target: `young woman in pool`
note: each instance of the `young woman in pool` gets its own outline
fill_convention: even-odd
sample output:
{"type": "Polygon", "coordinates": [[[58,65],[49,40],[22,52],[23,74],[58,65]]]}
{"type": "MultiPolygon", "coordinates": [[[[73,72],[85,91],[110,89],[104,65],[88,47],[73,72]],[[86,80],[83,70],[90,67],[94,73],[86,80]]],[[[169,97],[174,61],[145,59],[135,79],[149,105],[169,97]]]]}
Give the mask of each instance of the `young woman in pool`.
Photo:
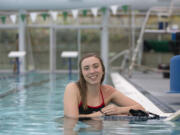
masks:
{"type": "Polygon", "coordinates": [[[101,58],[94,54],[88,54],[81,59],[79,64],[80,74],[80,79],[76,82],[72,82],[68,84],[65,90],[64,97],[64,115],[68,117],[76,118],[87,117],[97,117],[105,115],[129,115],[129,111],[130,109],[139,110],[143,110],[144,112],[144,108],[139,104],[133,100],[126,96],[122,94],[122,93],[111,86],[102,84],[103,80],[104,80],[105,70],[104,65],[101,58]],[[110,104],[110,103],[114,103],[115,104],[110,104]]]}

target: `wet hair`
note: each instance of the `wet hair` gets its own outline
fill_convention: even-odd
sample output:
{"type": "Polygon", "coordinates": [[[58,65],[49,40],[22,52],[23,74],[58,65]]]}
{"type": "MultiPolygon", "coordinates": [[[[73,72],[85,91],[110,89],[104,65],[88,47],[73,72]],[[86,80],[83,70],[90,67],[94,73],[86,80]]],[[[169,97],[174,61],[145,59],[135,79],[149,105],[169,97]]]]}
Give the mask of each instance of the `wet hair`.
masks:
{"type": "Polygon", "coordinates": [[[90,57],[94,57],[98,59],[100,62],[102,69],[102,70],[104,74],[102,75],[101,82],[100,81],[101,85],[104,80],[105,68],[105,67],[102,60],[99,56],[94,53],[89,53],[85,55],[80,59],[79,64],[79,80],[77,82],[78,87],[80,91],[81,101],[84,109],[87,109],[87,91],[86,80],[85,80],[83,75],[82,72],[82,64],[83,60],[90,57]]]}

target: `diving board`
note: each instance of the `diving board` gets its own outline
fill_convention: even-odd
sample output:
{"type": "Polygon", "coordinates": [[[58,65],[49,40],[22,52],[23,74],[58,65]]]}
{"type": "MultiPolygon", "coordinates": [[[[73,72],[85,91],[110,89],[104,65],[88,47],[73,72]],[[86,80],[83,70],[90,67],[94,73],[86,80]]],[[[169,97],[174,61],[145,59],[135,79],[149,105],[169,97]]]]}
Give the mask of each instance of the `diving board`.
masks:
{"type": "Polygon", "coordinates": [[[112,72],[111,76],[113,83],[116,89],[118,90],[127,96],[131,98],[140,104],[145,108],[145,110],[159,115],[163,117],[167,117],[171,115],[173,113],[165,113],[162,111],[152,102],[140,92],[131,84],[123,77],[117,72],[113,73],[112,72]]]}

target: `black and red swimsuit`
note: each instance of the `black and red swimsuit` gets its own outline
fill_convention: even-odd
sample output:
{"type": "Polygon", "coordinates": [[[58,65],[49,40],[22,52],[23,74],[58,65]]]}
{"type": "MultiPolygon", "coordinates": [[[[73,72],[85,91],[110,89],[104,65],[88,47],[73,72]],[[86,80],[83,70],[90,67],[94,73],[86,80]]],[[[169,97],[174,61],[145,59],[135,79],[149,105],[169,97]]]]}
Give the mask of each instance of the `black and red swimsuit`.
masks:
{"type": "Polygon", "coordinates": [[[91,106],[87,105],[87,109],[85,111],[82,105],[82,102],[80,102],[79,107],[79,114],[90,114],[94,112],[100,111],[101,109],[105,107],[105,105],[103,95],[101,90],[100,88],[100,92],[102,99],[102,103],[100,105],[96,106],[91,106]]]}

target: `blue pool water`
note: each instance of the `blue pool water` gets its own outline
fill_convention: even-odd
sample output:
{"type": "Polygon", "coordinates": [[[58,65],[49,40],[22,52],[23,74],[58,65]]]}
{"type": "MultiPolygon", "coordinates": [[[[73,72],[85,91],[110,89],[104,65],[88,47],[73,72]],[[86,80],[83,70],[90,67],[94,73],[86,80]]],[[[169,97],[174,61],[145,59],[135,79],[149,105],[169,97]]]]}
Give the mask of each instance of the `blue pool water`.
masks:
{"type": "Polygon", "coordinates": [[[77,134],[82,135],[116,135],[120,134],[127,135],[138,135],[143,134],[150,135],[154,134],[165,135],[176,135],[180,134],[180,122],[164,122],[161,120],[135,121],[129,121],[125,120],[117,121],[97,119],[95,120],[80,121],[73,119],[63,118],[63,96],[65,87],[68,82],[77,80],[77,75],[73,74],[72,79],[73,80],[69,80],[67,74],[50,74],[30,73],[25,75],[19,76],[6,75],[0,74],[0,135],[62,135],[60,134],[69,135],[77,134]]]}

